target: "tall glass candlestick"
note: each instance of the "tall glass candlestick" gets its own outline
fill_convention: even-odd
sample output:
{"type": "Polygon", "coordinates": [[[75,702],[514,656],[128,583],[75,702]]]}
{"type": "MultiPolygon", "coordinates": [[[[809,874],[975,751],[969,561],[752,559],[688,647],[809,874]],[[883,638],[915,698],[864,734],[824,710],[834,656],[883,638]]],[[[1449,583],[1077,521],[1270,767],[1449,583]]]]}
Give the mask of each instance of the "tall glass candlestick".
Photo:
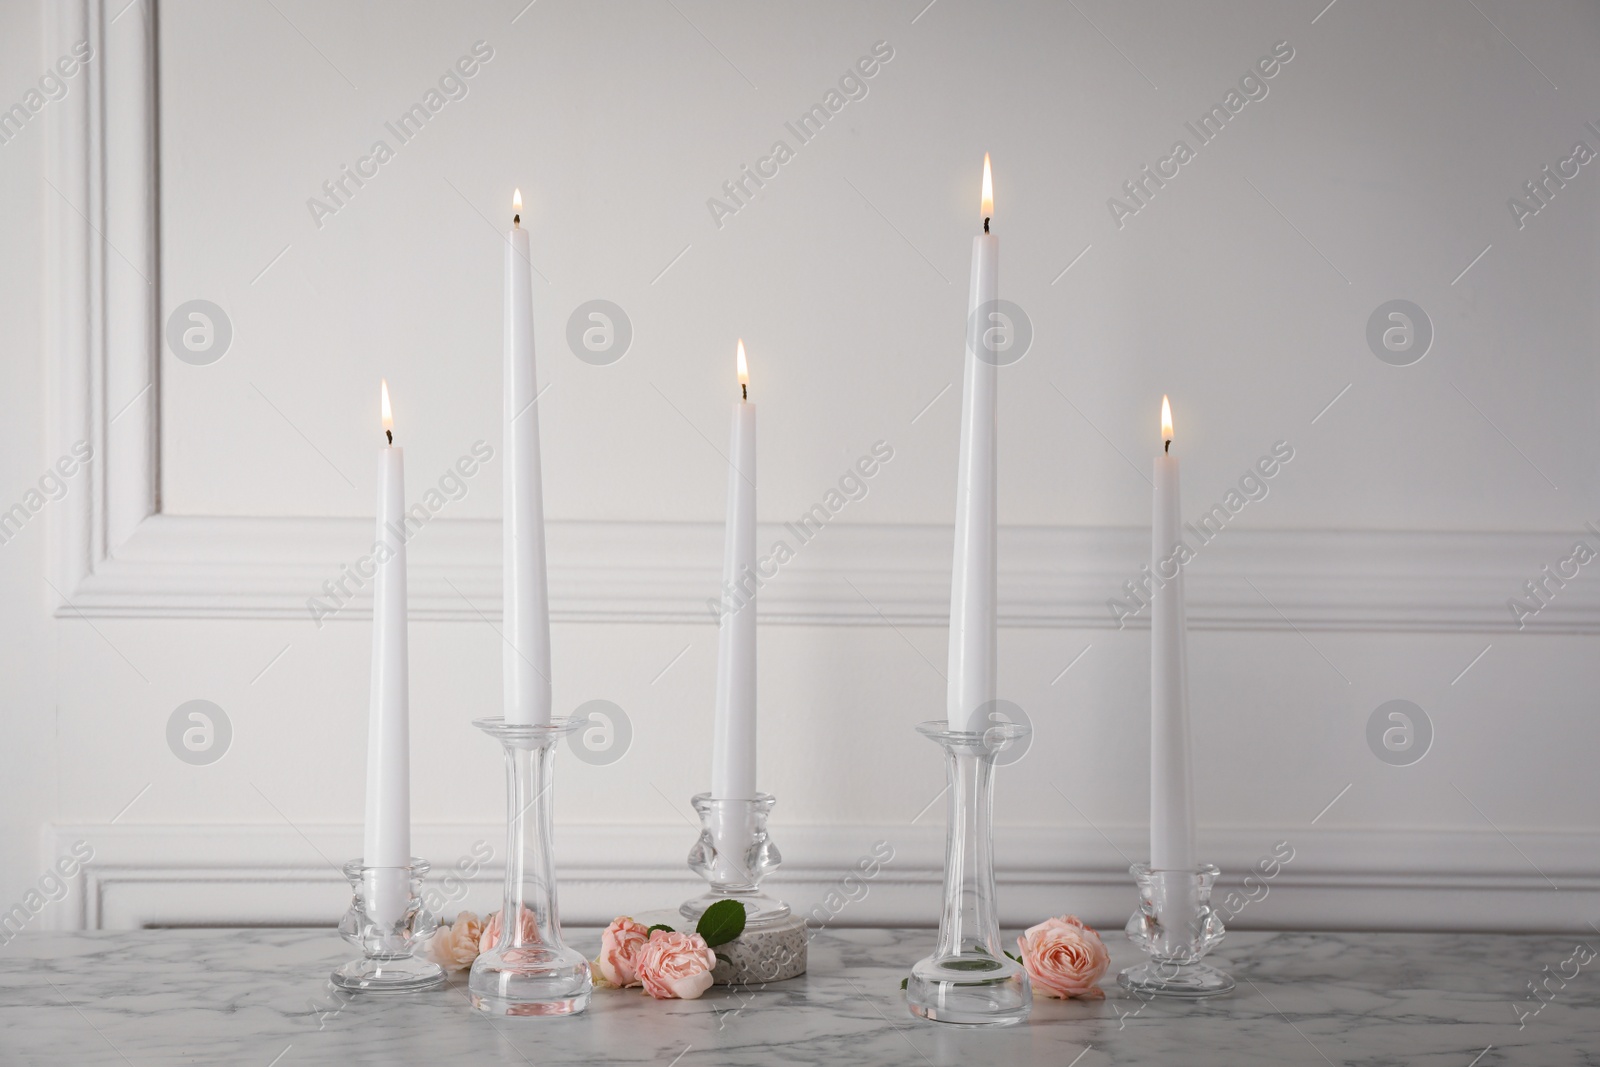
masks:
{"type": "Polygon", "coordinates": [[[913,967],[906,986],[909,1011],[926,1020],[970,1026],[1016,1024],[1031,1013],[1032,997],[1028,972],[1004,953],[999,937],[993,862],[993,775],[999,754],[1029,737],[1028,726],[1002,721],[995,711],[996,589],[995,427],[997,354],[991,346],[987,328],[998,297],[998,240],[989,232],[993,206],[990,162],[986,153],[981,206],[984,230],[974,240],[967,330],[950,629],[947,719],[922,723],[916,729],[944,748],[947,768],[947,826],[943,902],[935,951],[913,967]]]}
{"type": "Polygon", "coordinates": [[[487,1014],[503,1016],[560,1016],[581,1013],[588,1005],[592,988],[590,965],[582,954],[564,945],[560,925],[552,839],[554,753],[561,739],[591,725],[588,719],[558,719],[546,724],[512,724],[499,717],[477,720],[474,724],[501,744],[505,761],[507,789],[507,857],[498,940],[474,959],[467,983],[472,1006],[487,1014]]]}
{"type": "Polygon", "coordinates": [[[506,251],[504,416],[505,420],[504,541],[504,715],[474,721],[502,746],[507,782],[506,866],[498,941],[475,958],[467,983],[472,1005],[487,1014],[510,1016],[562,1016],[584,1011],[590,999],[591,977],[586,958],[562,943],[552,842],[554,752],[561,739],[590,725],[587,719],[551,719],[549,620],[532,318],[529,241],[519,222],[522,204],[519,190],[513,197],[513,218],[506,251]]]}

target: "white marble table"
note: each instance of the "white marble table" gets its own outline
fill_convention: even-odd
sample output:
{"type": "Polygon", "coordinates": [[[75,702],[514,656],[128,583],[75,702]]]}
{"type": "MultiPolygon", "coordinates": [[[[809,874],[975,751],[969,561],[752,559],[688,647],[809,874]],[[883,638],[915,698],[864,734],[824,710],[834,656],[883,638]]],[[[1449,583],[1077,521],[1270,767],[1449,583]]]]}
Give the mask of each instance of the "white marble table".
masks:
{"type": "MultiPolygon", "coordinates": [[[[1039,998],[1029,1023],[998,1031],[962,1030],[914,1020],[906,1010],[899,980],[932,943],[931,931],[842,930],[821,932],[811,944],[809,975],[757,991],[717,989],[695,1002],[655,1002],[635,991],[599,991],[585,1015],[563,1020],[489,1020],[470,1010],[462,983],[406,1000],[338,1001],[324,978],[349,951],[331,930],[207,930],[24,935],[0,948],[0,1064],[221,1064],[278,1067],[318,1064],[646,1064],[706,1067],[716,1064],[1031,1064],[1090,1067],[1107,1064],[1436,1065],[1600,1065],[1600,961],[1589,964],[1520,1030],[1512,1005],[1525,1002],[1528,982],[1560,967],[1580,937],[1233,933],[1218,956],[1240,985],[1231,997],[1193,1004],[1125,999],[1109,979],[1106,1001],[1066,1003],[1039,998]]],[[[1119,937],[1110,940],[1116,970],[1134,960],[1132,948],[1119,937]]],[[[598,931],[569,931],[574,947],[593,953],[598,931]]]]}

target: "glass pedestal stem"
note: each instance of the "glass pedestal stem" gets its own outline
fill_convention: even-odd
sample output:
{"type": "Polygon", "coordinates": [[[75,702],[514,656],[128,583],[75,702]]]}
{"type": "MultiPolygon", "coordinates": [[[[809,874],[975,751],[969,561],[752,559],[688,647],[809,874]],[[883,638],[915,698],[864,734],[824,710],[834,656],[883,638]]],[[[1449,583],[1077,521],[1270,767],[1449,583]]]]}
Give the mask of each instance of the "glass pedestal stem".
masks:
{"type": "Polygon", "coordinates": [[[561,941],[552,842],[554,748],[563,737],[588,725],[588,720],[558,720],[548,725],[514,725],[497,718],[479,720],[474,724],[502,743],[507,779],[507,858],[502,911],[488,923],[493,945],[474,960],[468,984],[473,1006],[489,1014],[509,1016],[543,1016],[575,1014],[587,1008],[592,986],[588,961],[561,941]]]}
{"type": "Polygon", "coordinates": [[[940,721],[920,724],[918,730],[943,746],[946,755],[948,792],[944,890],[938,938],[933,954],[916,964],[907,983],[907,1002],[912,1014],[931,1021],[967,1025],[1009,1025],[1024,1020],[1031,1010],[1031,989],[1026,970],[1005,955],[999,937],[994,876],[992,812],[993,774],[998,753],[1027,736],[1029,727],[1005,722],[981,732],[951,731],[940,721]]]}

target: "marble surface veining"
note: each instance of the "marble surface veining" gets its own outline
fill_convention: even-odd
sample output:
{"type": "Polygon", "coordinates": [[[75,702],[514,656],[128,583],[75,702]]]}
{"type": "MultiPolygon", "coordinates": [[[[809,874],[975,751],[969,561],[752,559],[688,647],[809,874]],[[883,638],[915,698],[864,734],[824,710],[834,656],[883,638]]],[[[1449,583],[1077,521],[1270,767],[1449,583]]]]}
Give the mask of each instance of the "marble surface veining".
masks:
{"type": "MultiPolygon", "coordinates": [[[[489,1020],[469,1008],[462,974],[443,990],[396,1000],[340,999],[325,978],[351,950],[331,931],[254,929],[25,934],[0,948],[0,1064],[212,1064],[287,1067],[315,1064],[652,1064],[668,1067],[799,1064],[1020,1065],[1321,1065],[1464,1067],[1600,1065],[1600,959],[1545,985],[1544,1001],[1532,1000],[1527,983],[1574,969],[1568,962],[1582,936],[1234,933],[1213,958],[1239,982],[1233,996],[1202,1002],[1142,1001],[1122,995],[1112,976],[1139,957],[1121,936],[1107,936],[1114,960],[1105,1000],[1064,1002],[1038,997],[1029,1022],[1003,1030],[967,1030],[918,1021],[907,1012],[899,980],[934,941],[927,930],[826,930],[812,940],[808,974],[761,989],[715,988],[700,1000],[656,1002],[634,990],[596,992],[589,1012],[570,1019],[489,1020]]],[[[573,930],[568,942],[592,955],[599,931],[573,930]]]]}

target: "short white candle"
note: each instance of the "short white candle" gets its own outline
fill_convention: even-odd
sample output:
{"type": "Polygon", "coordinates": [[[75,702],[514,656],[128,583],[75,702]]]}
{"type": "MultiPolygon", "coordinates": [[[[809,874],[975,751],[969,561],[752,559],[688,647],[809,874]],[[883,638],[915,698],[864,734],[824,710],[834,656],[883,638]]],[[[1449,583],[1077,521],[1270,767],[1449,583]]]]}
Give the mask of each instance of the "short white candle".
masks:
{"type": "Polygon", "coordinates": [[[981,207],[983,232],[974,237],[971,262],[958,475],[947,685],[947,717],[950,730],[975,732],[987,729],[986,717],[996,691],[996,364],[981,356],[986,315],[998,298],[998,239],[988,231],[993,210],[990,160],[985,154],[981,207]]]}
{"type": "Polygon", "coordinates": [[[742,338],[737,345],[736,362],[740,393],[732,408],[723,573],[725,602],[733,608],[720,618],[714,727],[711,796],[715,799],[754,799],[756,795],[756,641],[757,637],[756,510],[756,410],[748,398],[748,368],[742,338]]]}
{"type": "Polygon", "coordinates": [[[1194,833],[1183,574],[1174,553],[1182,542],[1178,457],[1169,450],[1174,436],[1170,404],[1164,395],[1162,405],[1163,451],[1155,457],[1152,535],[1152,570],[1161,580],[1152,596],[1151,681],[1151,867],[1158,870],[1189,870],[1195,866],[1194,833]]]}

